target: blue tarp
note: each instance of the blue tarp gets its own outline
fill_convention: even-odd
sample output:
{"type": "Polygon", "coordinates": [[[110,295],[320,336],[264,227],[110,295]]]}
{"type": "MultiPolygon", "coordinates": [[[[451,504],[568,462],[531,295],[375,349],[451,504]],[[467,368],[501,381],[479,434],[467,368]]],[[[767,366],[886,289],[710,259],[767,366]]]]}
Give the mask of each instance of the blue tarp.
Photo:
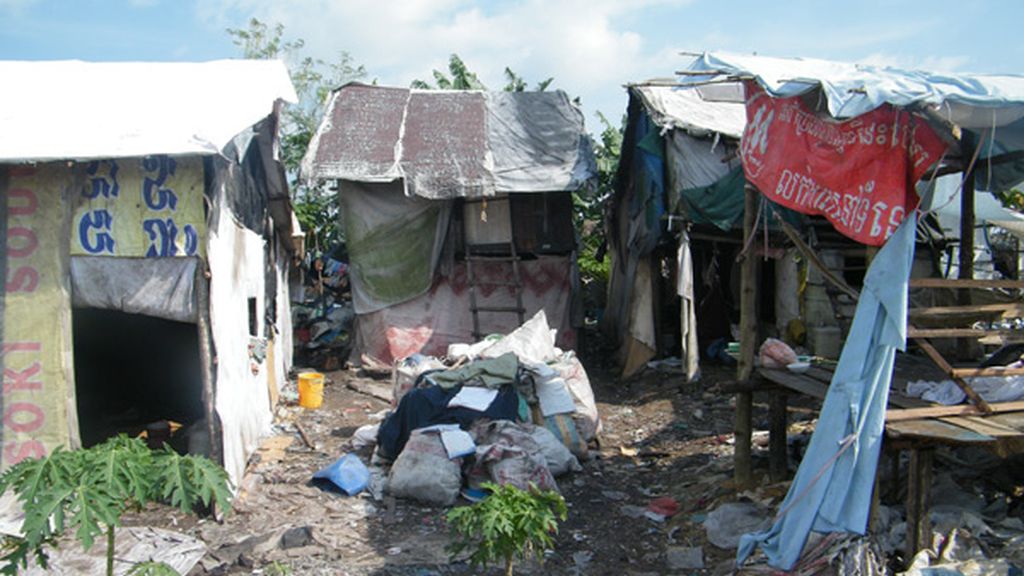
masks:
{"type": "Polygon", "coordinates": [[[916,213],[912,213],[880,250],[867,272],[851,329],[843,349],[808,449],[773,526],[768,531],[742,536],[736,562],[741,564],[759,544],[774,567],[789,571],[799,558],[810,531],[865,533],[884,426],[884,420],[896,349],[905,350],[906,333],[907,291],[915,241],[916,213]]]}

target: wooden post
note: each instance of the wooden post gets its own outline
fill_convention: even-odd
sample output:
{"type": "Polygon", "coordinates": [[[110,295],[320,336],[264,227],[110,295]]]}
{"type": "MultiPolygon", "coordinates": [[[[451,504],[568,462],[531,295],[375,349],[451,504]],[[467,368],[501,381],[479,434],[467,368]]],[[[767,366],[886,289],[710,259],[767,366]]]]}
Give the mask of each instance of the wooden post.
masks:
{"type": "Polygon", "coordinates": [[[785,391],[780,390],[772,393],[770,403],[770,424],[769,451],[770,457],[769,474],[772,482],[784,481],[788,477],[787,418],[787,395],[785,391]]]}
{"type": "MultiPolygon", "coordinates": [[[[759,196],[757,189],[748,183],[745,187],[744,222],[744,245],[748,251],[741,258],[740,325],[740,355],[737,371],[737,380],[742,382],[750,380],[754,365],[755,349],[757,342],[757,324],[755,295],[756,281],[756,259],[752,251],[752,237],[756,232],[754,228],[759,196]]],[[[736,394],[736,406],[734,430],[734,481],[736,490],[742,490],[751,486],[752,482],[751,448],[752,422],[752,392],[744,391],[736,394]]]]}
{"type": "MultiPolygon", "coordinates": [[[[975,144],[973,136],[964,130],[961,139],[961,146],[964,165],[963,181],[961,197],[960,237],[959,256],[959,279],[972,279],[974,254],[975,188],[974,168],[970,164],[975,152],[975,144]]],[[[972,340],[960,337],[957,341],[957,357],[961,360],[969,359],[972,355],[972,340]]],[[[967,306],[971,305],[971,298],[970,289],[958,289],[957,298],[958,305],[967,306]]]]}
{"type": "Polygon", "coordinates": [[[214,461],[223,465],[223,444],[220,436],[216,410],[216,390],[214,366],[214,355],[210,319],[209,281],[207,263],[204,258],[198,258],[195,276],[196,311],[204,410],[211,451],[210,458],[214,461]]]}
{"type": "Polygon", "coordinates": [[[906,553],[905,561],[908,565],[920,550],[928,548],[931,544],[931,534],[930,523],[928,519],[929,498],[932,476],[933,448],[929,447],[916,448],[911,449],[908,476],[908,488],[906,505],[907,515],[906,553]]]}

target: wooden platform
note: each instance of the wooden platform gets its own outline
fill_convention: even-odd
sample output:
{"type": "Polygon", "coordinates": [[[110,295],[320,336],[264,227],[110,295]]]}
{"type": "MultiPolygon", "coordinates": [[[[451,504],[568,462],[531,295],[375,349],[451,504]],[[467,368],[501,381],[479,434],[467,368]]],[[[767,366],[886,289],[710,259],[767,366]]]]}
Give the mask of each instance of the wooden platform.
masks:
{"type": "MultiPolygon", "coordinates": [[[[908,557],[912,557],[921,546],[926,546],[930,533],[927,518],[932,471],[932,453],[936,446],[977,446],[986,448],[1003,458],[1024,452],[1024,401],[990,404],[991,413],[983,413],[971,405],[944,406],[905,396],[900,393],[909,379],[943,380],[945,375],[932,373],[927,366],[901,366],[898,360],[891,387],[885,426],[885,448],[889,453],[910,450],[910,466],[907,479],[907,541],[909,545],[908,557]]],[[[806,373],[798,374],[783,370],[762,368],[757,371],[765,390],[772,391],[770,442],[770,475],[776,482],[787,475],[786,435],[787,431],[787,395],[794,393],[824,400],[833,372],[822,367],[812,367],[806,373]]]]}

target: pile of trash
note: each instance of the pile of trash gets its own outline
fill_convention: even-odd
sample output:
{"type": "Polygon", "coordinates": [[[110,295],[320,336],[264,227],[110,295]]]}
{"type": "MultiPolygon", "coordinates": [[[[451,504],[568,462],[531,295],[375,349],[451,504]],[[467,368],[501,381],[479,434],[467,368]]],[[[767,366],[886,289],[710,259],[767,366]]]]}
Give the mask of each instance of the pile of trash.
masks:
{"type": "Polygon", "coordinates": [[[348,265],[334,257],[345,252],[342,247],[340,253],[338,248],[328,256],[315,257],[308,264],[307,279],[309,286],[304,284],[295,296],[299,299],[291,305],[297,363],[325,371],[336,370],[343,366],[349,355],[352,347],[353,322],[355,317],[348,280],[348,265]]]}
{"type": "Polygon", "coordinates": [[[369,487],[376,499],[385,493],[434,505],[453,505],[460,495],[471,501],[487,496],[480,488],[486,482],[558,491],[555,477],[582,469],[579,462],[587,458],[590,443],[600,431],[601,424],[590,383],[581,363],[572,352],[564,352],[554,346],[555,335],[542,311],[512,333],[473,344],[452,344],[445,359],[415,355],[396,361],[392,381],[392,409],[380,423],[362,427],[353,434],[353,447],[376,445],[369,468],[353,454],[347,454],[314,476],[317,482],[328,482],[352,495],[369,487]]]}

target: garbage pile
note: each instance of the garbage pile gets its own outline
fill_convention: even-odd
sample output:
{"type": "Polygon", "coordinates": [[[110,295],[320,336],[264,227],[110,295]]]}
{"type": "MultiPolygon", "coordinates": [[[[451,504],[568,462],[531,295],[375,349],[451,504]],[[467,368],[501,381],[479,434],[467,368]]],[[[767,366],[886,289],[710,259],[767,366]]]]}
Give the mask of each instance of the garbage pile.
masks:
{"type": "Polygon", "coordinates": [[[348,267],[346,263],[334,258],[338,253],[336,249],[331,255],[312,258],[308,264],[307,281],[298,295],[298,301],[291,304],[294,332],[296,362],[323,371],[331,371],[341,368],[348,358],[352,345],[352,328],[355,315],[348,280],[348,267]]]}
{"type": "Polygon", "coordinates": [[[483,483],[510,484],[525,490],[531,485],[548,490],[559,490],[555,478],[568,472],[582,470],[579,461],[588,457],[589,444],[601,429],[592,389],[583,366],[572,352],[563,352],[554,346],[555,336],[542,312],[506,336],[486,339],[475,344],[452,344],[445,359],[416,355],[397,361],[392,380],[392,411],[378,424],[365,426],[354,433],[353,445],[376,442],[370,468],[354,462],[350,453],[316,475],[353,494],[369,486],[376,497],[384,493],[433,505],[452,505],[461,495],[472,501],[487,495],[480,490],[483,483]],[[332,478],[331,468],[351,474],[353,464],[363,468],[354,476],[332,478]]]}

